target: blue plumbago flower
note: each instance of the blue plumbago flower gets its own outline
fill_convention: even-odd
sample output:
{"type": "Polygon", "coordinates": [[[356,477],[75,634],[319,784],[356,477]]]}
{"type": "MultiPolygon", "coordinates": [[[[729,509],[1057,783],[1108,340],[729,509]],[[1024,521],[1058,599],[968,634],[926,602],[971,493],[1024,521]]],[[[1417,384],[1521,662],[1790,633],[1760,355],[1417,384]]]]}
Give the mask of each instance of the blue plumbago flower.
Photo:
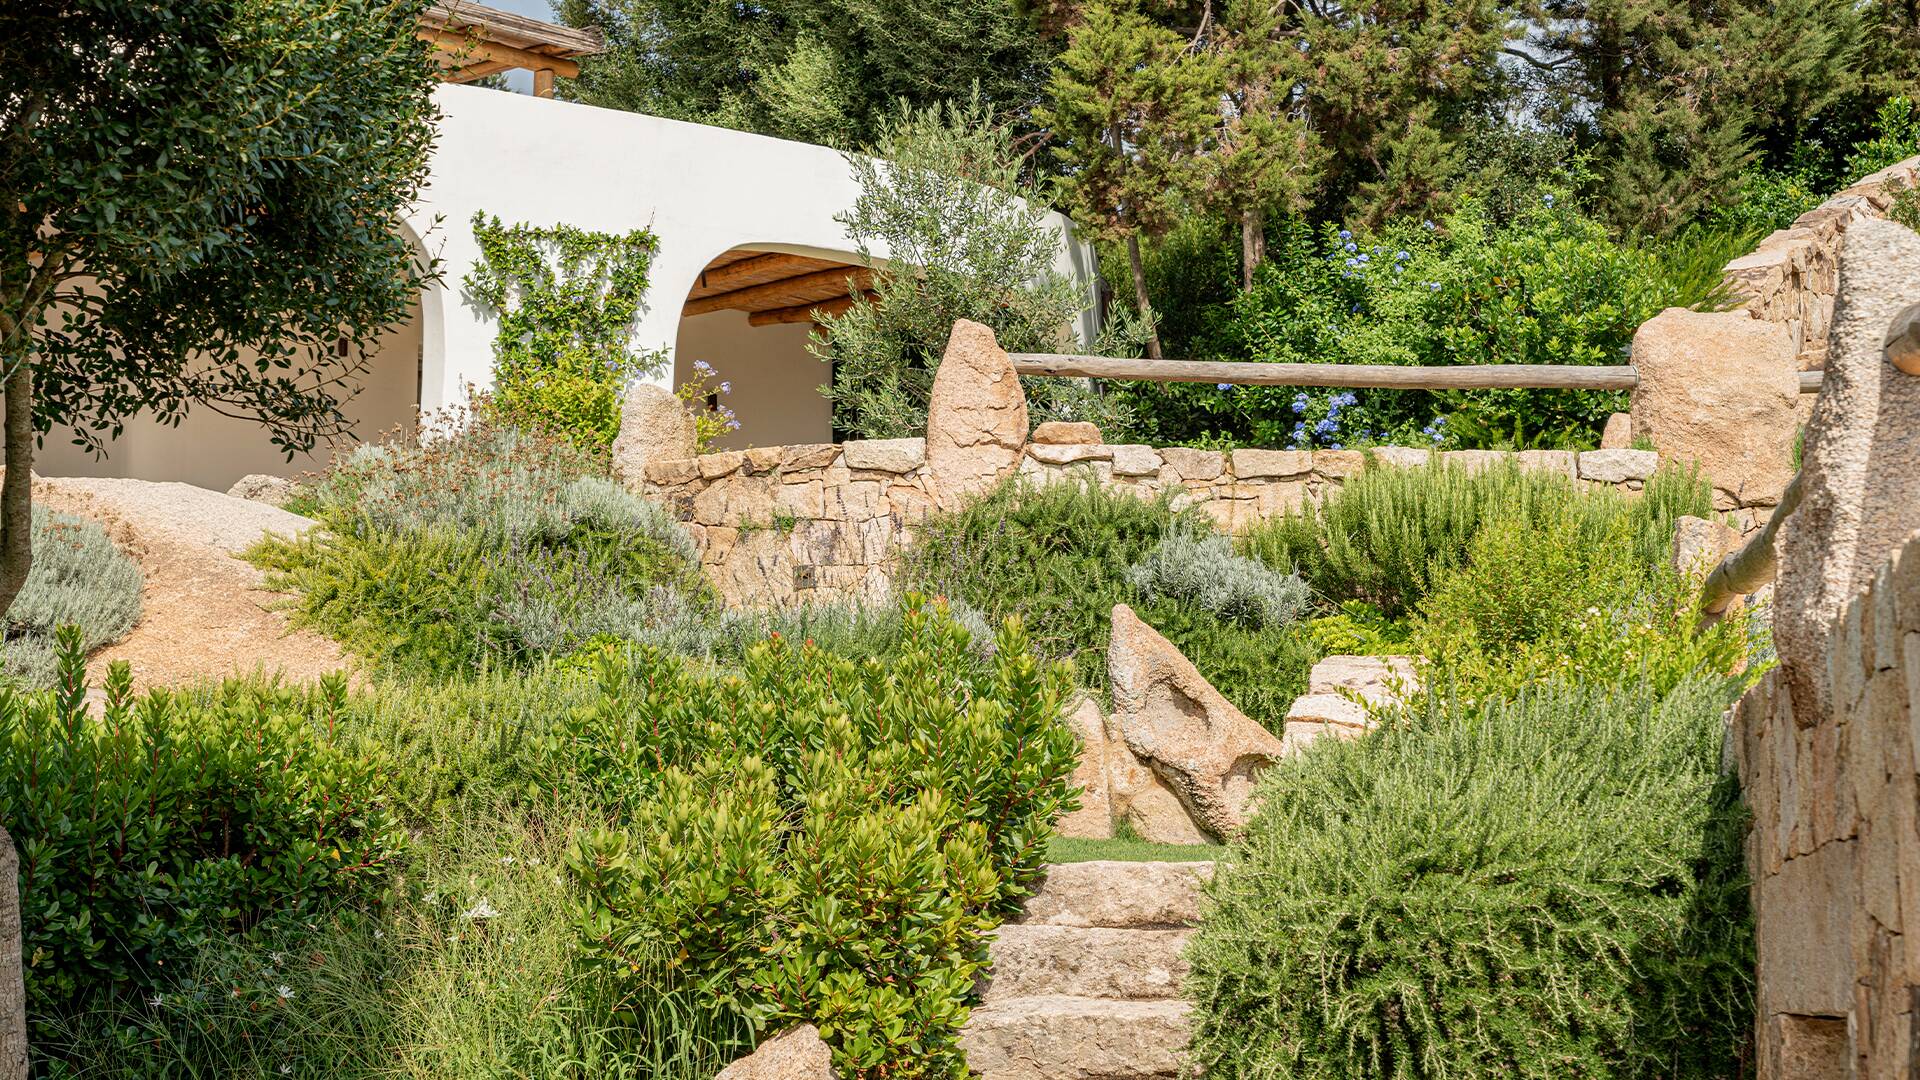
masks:
{"type": "Polygon", "coordinates": [[[1356,395],[1350,391],[1339,394],[1334,398],[1332,403],[1337,406],[1350,406],[1356,403],[1357,399],[1356,395]]]}
{"type": "Polygon", "coordinates": [[[1346,251],[1350,253],[1358,251],[1357,246],[1353,241],[1348,241],[1343,246],[1346,251]]]}
{"type": "Polygon", "coordinates": [[[1233,383],[1216,383],[1216,389],[1223,391],[1231,391],[1235,385],[1233,383]]]}
{"type": "Polygon", "coordinates": [[[728,419],[725,424],[726,430],[731,431],[736,431],[740,429],[741,425],[737,419],[728,419]]]}
{"type": "Polygon", "coordinates": [[[1431,281],[1427,283],[1430,291],[1437,291],[1441,288],[1440,283],[1431,281]]]}
{"type": "Polygon", "coordinates": [[[1350,313],[1357,314],[1361,311],[1361,305],[1358,303],[1353,303],[1350,308],[1350,313]]]}
{"type": "Polygon", "coordinates": [[[1410,253],[1406,250],[1402,249],[1395,252],[1395,260],[1405,260],[1410,258],[1410,253]]]}
{"type": "Polygon", "coordinates": [[[720,393],[725,394],[730,394],[731,390],[731,385],[730,381],[722,381],[718,388],[720,393]]]}
{"type": "Polygon", "coordinates": [[[1306,430],[1306,424],[1302,421],[1295,424],[1292,433],[1296,438],[1305,434],[1306,430]]]}
{"type": "Polygon", "coordinates": [[[1370,255],[1365,253],[1357,255],[1357,261],[1361,263],[1366,263],[1370,261],[1370,255]]]}
{"type": "Polygon", "coordinates": [[[1360,265],[1360,260],[1355,258],[1350,257],[1345,260],[1345,265],[1349,267],[1356,267],[1360,265]]]}
{"type": "Polygon", "coordinates": [[[1433,231],[1436,227],[1434,222],[1429,219],[1423,221],[1423,227],[1429,231],[1433,231]]]}
{"type": "MultiPolygon", "coordinates": [[[[1344,241],[1351,241],[1352,234],[1349,230],[1343,229],[1338,232],[1339,238],[1344,241]]],[[[1348,250],[1352,250],[1351,245],[1348,250]]]]}
{"type": "Polygon", "coordinates": [[[1296,395],[1291,404],[1292,411],[1296,414],[1303,413],[1307,407],[1308,403],[1307,395],[1303,393],[1296,395]]]}
{"type": "Polygon", "coordinates": [[[703,360],[696,360],[694,363],[694,368],[696,372],[702,375],[710,375],[715,373],[715,369],[707,362],[703,360]]]}
{"type": "Polygon", "coordinates": [[[1323,435],[1331,434],[1336,431],[1338,426],[1336,421],[1332,417],[1328,417],[1319,421],[1314,427],[1315,433],[1323,435]]]}
{"type": "Polygon", "coordinates": [[[1543,202],[1545,206],[1550,207],[1554,206],[1555,198],[1551,193],[1543,195],[1543,202]]]}
{"type": "Polygon", "coordinates": [[[1339,450],[1343,448],[1343,444],[1339,442],[1334,442],[1330,444],[1330,449],[1339,450]]]}

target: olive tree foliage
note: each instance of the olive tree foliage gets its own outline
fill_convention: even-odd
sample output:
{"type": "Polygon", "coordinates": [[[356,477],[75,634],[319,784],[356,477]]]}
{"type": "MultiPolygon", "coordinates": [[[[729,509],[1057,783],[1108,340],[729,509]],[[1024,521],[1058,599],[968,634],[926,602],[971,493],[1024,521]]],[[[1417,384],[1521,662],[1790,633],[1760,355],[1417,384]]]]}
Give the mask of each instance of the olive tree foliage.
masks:
{"type": "MultiPolygon", "coordinates": [[[[990,326],[1007,351],[1056,352],[1072,349],[1071,322],[1093,302],[1086,289],[1054,269],[1062,236],[1047,220],[1047,203],[1023,170],[1024,158],[1014,133],[978,95],[963,104],[902,109],[884,125],[870,156],[848,156],[860,193],[853,207],[839,216],[864,261],[876,266],[872,304],[856,304],[837,316],[821,316],[810,349],[832,365],[832,382],[822,390],[833,400],[835,428],[865,438],[906,437],[924,432],[933,378],[956,319],[968,319],[990,326]]],[[[1087,387],[1060,379],[1028,384],[1035,419],[1106,418],[1100,398],[1087,387]]],[[[1125,353],[1130,329],[1121,327],[1117,339],[1099,344],[1125,353]]]]}
{"type": "Polygon", "coordinates": [[[16,596],[31,563],[29,475],[36,443],[56,425],[72,426],[76,443],[99,451],[138,412],[175,424],[191,407],[258,421],[288,456],[349,431],[341,406],[353,395],[378,333],[402,319],[429,273],[392,226],[424,182],[433,134],[433,69],[415,27],[425,0],[7,0],[0,11],[0,347],[5,377],[5,480],[0,492],[0,611],[16,596]]]}

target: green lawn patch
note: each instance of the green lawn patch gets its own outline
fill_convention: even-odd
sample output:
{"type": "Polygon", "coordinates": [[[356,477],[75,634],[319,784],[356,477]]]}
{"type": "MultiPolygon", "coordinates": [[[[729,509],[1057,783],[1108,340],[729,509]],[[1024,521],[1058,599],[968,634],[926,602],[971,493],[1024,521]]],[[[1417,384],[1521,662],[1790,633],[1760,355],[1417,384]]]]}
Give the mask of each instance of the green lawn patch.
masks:
{"type": "Polygon", "coordinates": [[[1055,837],[1049,842],[1048,861],[1052,863],[1067,863],[1103,860],[1148,862],[1153,861],[1181,862],[1192,861],[1214,861],[1226,850],[1222,844],[1168,844],[1128,838],[1098,839],[1055,837]]]}

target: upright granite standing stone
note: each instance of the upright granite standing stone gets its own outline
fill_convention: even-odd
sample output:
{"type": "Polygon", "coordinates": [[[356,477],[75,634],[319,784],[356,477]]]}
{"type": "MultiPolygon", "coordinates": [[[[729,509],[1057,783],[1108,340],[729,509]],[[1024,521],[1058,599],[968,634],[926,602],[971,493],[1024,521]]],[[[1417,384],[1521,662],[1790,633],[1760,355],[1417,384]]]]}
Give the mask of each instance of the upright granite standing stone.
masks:
{"type": "Polygon", "coordinates": [[[1738,312],[1706,313],[1672,307],[1641,326],[1635,335],[1631,352],[1639,381],[1631,396],[1631,436],[1650,438],[1663,463],[1693,463],[1714,484],[1721,508],[1776,504],[1793,474],[1792,451],[1799,395],[1795,345],[1786,327],[1738,312]]]}
{"type": "Polygon", "coordinates": [[[1258,773],[1281,758],[1284,752],[1281,741],[1245,716],[1211,685],[1181,652],[1125,605],[1116,605],[1112,614],[1112,633],[1108,656],[1115,725],[1127,747],[1175,793],[1196,824],[1217,839],[1231,837],[1245,822],[1246,805],[1258,773]]]}
{"type": "Polygon", "coordinates": [[[1804,439],[1801,505],[1783,525],[1774,622],[1782,669],[1796,712],[1813,717],[1828,708],[1826,672],[1816,658],[1826,657],[1829,626],[1893,551],[1920,525],[1920,378],[1897,370],[1886,358],[1886,334],[1895,317],[1920,300],[1920,235],[1892,221],[1865,220],[1849,229],[1839,260],[1840,283],[1825,381],[1804,439]]]}
{"type": "Polygon", "coordinates": [[[650,462],[679,461],[695,457],[695,431],[693,418],[679,399],[665,388],[647,383],[640,383],[629,388],[623,400],[620,427],[612,447],[611,474],[614,480],[637,492],[645,481],[646,465],[650,462]]]}
{"type": "Polygon", "coordinates": [[[929,484],[936,505],[950,509],[993,486],[1019,468],[1028,433],[1028,411],[1024,394],[1010,358],[999,346],[990,327],[962,319],[956,323],[932,384],[925,449],[929,484]]]}

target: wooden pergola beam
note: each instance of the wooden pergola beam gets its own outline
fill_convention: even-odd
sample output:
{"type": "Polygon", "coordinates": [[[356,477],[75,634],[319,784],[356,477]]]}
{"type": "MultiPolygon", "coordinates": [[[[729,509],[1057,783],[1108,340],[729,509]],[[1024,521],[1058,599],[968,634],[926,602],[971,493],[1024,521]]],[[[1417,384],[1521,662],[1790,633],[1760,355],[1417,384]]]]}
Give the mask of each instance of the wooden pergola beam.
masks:
{"type": "Polygon", "coordinates": [[[865,290],[871,283],[871,271],[862,267],[840,266],[688,301],[683,309],[683,318],[721,310],[732,309],[752,312],[829,299],[831,291],[851,289],[865,290]],[[807,294],[830,290],[814,299],[807,294]]]}
{"type": "Polygon", "coordinates": [[[483,61],[461,67],[446,70],[441,76],[444,81],[456,83],[464,83],[512,69],[512,65],[493,61],[483,61]]]}
{"type": "Polygon", "coordinates": [[[454,32],[423,26],[416,31],[421,38],[435,45],[445,53],[465,62],[462,68],[481,61],[499,63],[536,72],[549,71],[558,77],[575,78],[580,74],[578,64],[573,60],[517,48],[454,32]]]}
{"type": "Polygon", "coordinates": [[[858,303],[871,303],[878,295],[868,291],[859,297],[843,296],[810,304],[752,312],[748,316],[748,325],[757,327],[771,325],[814,322],[816,313],[829,316],[839,316],[858,303]]]}
{"type": "Polygon", "coordinates": [[[785,253],[766,253],[731,262],[719,267],[712,267],[702,273],[697,288],[706,291],[706,295],[716,295],[752,285],[764,284],[831,267],[823,265],[823,260],[785,253]]]}

